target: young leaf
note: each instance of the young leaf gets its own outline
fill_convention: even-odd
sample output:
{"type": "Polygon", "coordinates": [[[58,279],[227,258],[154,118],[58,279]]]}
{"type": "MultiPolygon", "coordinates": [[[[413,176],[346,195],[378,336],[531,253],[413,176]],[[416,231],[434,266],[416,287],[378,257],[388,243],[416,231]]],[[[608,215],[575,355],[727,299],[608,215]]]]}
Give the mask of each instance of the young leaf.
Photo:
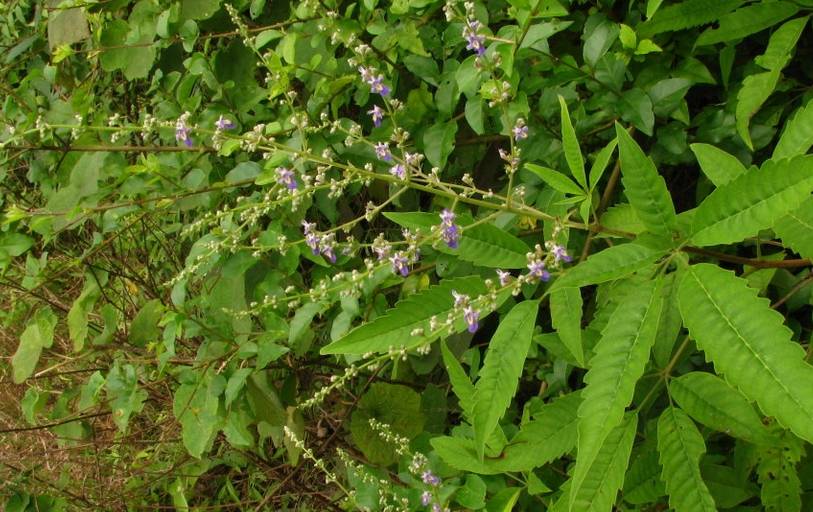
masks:
{"type": "Polygon", "coordinates": [[[679,406],[697,421],[713,429],[756,444],[768,444],[775,440],[770,435],[751,405],[746,398],[722,379],[706,372],[691,372],[671,381],[669,387],[669,393],[679,406]]]}
{"type": "Polygon", "coordinates": [[[585,261],[569,269],[560,277],[554,283],[549,289],[550,294],[561,288],[578,287],[610,281],[624,277],[645,268],[659,259],[665,253],[649,246],[633,242],[611,247],[592,255],[585,261]]]}
{"type": "Polygon", "coordinates": [[[625,193],[638,216],[650,232],[659,234],[670,235],[676,229],[677,219],[673,203],[668,191],[664,180],[658,173],[654,165],[623,127],[616,123],[616,130],[618,141],[620,162],[625,193]]]}
{"type": "Polygon", "coordinates": [[[658,281],[648,281],[615,309],[594,350],[595,354],[590,363],[590,369],[584,378],[586,385],[582,394],[583,400],[578,412],[579,417],[578,432],[578,452],[571,482],[571,496],[575,497],[579,492],[591,467],[607,436],[622,422],[625,409],[632,401],[635,384],[642,375],[657,332],[662,304],[662,297],[659,291],[658,281]]]}
{"type": "Polygon", "coordinates": [[[702,437],[692,421],[685,412],[675,407],[667,407],[662,413],[658,421],[658,447],[663,470],[662,477],[666,485],[670,505],[677,512],[717,511],[715,503],[701,476],[699,465],[700,458],[706,449],[702,437]]]}
{"type": "Polygon", "coordinates": [[[774,159],[788,158],[804,154],[813,146],[813,99],[804,106],[798,109],[790,119],[785,124],[781,135],[774,149],[772,157],[774,159]]]}
{"type": "Polygon", "coordinates": [[[550,308],[553,327],[557,330],[560,339],[575,358],[580,367],[585,367],[584,354],[582,343],[581,321],[583,304],[581,294],[578,288],[560,288],[550,294],[550,308]]]}
{"type": "Polygon", "coordinates": [[[738,242],[774,225],[777,220],[795,209],[809,196],[813,186],[813,157],[802,156],[791,159],[776,161],[769,160],[757,171],[749,172],[714,190],[697,208],[693,217],[690,241],[697,246],[706,246],[738,242]]]}
{"type": "Polygon", "coordinates": [[[757,296],[757,291],[749,287],[745,280],[712,264],[698,264],[687,268],[679,286],[678,299],[684,323],[699,347],[714,364],[716,372],[721,374],[750,400],[755,401],[766,415],[774,416],[777,421],[803,439],[813,442],[813,396],[807,391],[813,387],[813,367],[804,361],[805,350],[791,340],[792,332],[783,323],[782,315],[769,307],[768,300],[757,296]]]}
{"type": "Polygon", "coordinates": [[[38,310],[21,335],[19,345],[11,360],[13,383],[19,384],[26,380],[33,372],[39,359],[42,349],[52,347],[54,330],[58,319],[49,306],[38,310]]]}
{"type": "Polygon", "coordinates": [[[638,35],[643,38],[670,31],[677,31],[711,23],[743,4],[745,0],[719,0],[711,3],[706,0],[687,0],[680,3],[670,5],[657,11],[654,16],[638,28],[638,35]]]}
{"type": "MultiPolygon", "coordinates": [[[[436,248],[441,252],[454,255],[463,260],[485,267],[510,269],[517,268],[524,268],[527,263],[526,255],[529,250],[528,246],[523,241],[490,223],[480,224],[470,228],[465,227],[475,221],[471,217],[464,215],[458,215],[458,223],[465,228],[461,232],[458,249],[450,249],[443,243],[436,248]]],[[[439,214],[424,212],[385,212],[384,216],[402,226],[411,229],[421,229],[428,233],[434,227],[440,224],[439,214]]]]}
{"type": "Polygon", "coordinates": [[[561,173],[552,169],[542,166],[528,163],[524,167],[535,174],[547,184],[558,191],[568,194],[575,195],[583,195],[584,191],[568,177],[561,173]]]}
{"type": "MultiPolygon", "coordinates": [[[[409,348],[435,339],[428,336],[432,332],[429,326],[430,317],[445,318],[448,313],[452,311],[454,302],[452,290],[474,297],[487,292],[482,279],[478,277],[465,277],[446,280],[420,293],[408,297],[398,302],[395,307],[388,310],[386,314],[356,328],[340,339],[322,348],[321,354],[363,354],[367,352],[386,352],[392,347],[404,347],[409,348]],[[427,336],[415,336],[411,334],[414,329],[423,329],[427,336]]],[[[455,325],[455,330],[461,331],[467,327],[461,318],[455,325]]]]}
{"type": "Polygon", "coordinates": [[[746,173],[747,169],[736,157],[712,145],[701,143],[694,143],[689,145],[694,154],[703,172],[716,187],[723,185],[746,173]]]}
{"type": "Polygon", "coordinates": [[[809,198],[804,201],[800,207],[792,211],[775,223],[773,228],[776,233],[782,240],[785,245],[789,246],[803,257],[813,260],[813,198],[809,198]]]}
{"type": "Polygon", "coordinates": [[[717,28],[708,29],[699,36],[695,42],[696,46],[710,45],[742,38],[770,27],[790,17],[798,11],[798,7],[791,2],[777,1],[775,2],[753,4],[721,17],[717,28]]]}
{"type": "Polygon", "coordinates": [[[539,301],[524,301],[513,307],[509,313],[502,319],[489,345],[475,388],[473,410],[473,424],[478,454],[482,459],[486,441],[513,398],[531,342],[539,305],[539,301]]]}
{"type": "Polygon", "coordinates": [[[584,161],[576,134],[570,119],[568,108],[565,100],[560,94],[559,98],[561,117],[561,127],[564,155],[571,173],[582,188],[587,188],[587,183],[585,173],[584,161]]]}

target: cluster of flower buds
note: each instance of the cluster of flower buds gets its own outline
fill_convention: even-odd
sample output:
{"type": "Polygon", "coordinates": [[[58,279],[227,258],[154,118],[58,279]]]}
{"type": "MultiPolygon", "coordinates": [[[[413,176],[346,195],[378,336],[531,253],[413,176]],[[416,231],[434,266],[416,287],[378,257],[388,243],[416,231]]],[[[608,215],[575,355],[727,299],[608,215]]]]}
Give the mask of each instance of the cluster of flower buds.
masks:
{"type": "Polygon", "coordinates": [[[528,138],[528,128],[523,118],[518,118],[512,130],[512,133],[515,141],[518,142],[528,138]]]}
{"type": "Polygon", "coordinates": [[[389,87],[383,83],[384,78],[382,74],[377,74],[375,68],[372,68],[364,66],[359,66],[358,69],[363,81],[369,85],[372,93],[379,94],[382,96],[387,96],[392,91],[389,87]]]}
{"type": "Polygon", "coordinates": [[[283,167],[279,167],[275,170],[277,178],[277,183],[281,185],[286,187],[287,190],[292,192],[298,188],[298,184],[296,180],[295,175],[293,171],[287,168],[283,167]]]}
{"type": "Polygon", "coordinates": [[[372,109],[367,112],[371,117],[373,123],[375,127],[380,127],[382,123],[384,117],[385,111],[377,105],[374,105],[372,109]]]}
{"type": "Polygon", "coordinates": [[[480,315],[479,311],[475,310],[471,304],[470,296],[463,294],[461,294],[454,290],[451,291],[454,301],[454,308],[455,312],[462,311],[464,319],[467,325],[467,330],[472,334],[476,332],[479,327],[479,319],[480,315]]]}
{"type": "Polygon", "coordinates": [[[175,137],[177,142],[181,142],[188,147],[192,147],[193,143],[191,136],[191,127],[187,124],[191,114],[187,111],[180,116],[176,122],[175,127],[175,137]]]}
{"type": "Polygon", "coordinates": [[[477,32],[482,28],[482,24],[477,20],[473,18],[467,18],[465,22],[462,34],[467,43],[466,49],[474,51],[477,54],[478,58],[483,56],[486,52],[485,41],[485,36],[477,32]]]}
{"type": "Polygon", "coordinates": [[[550,274],[546,267],[545,258],[540,245],[536,244],[534,252],[530,252],[526,254],[527,261],[528,275],[529,280],[533,280],[548,281],[550,278],[550,274]]]}
{"type": "Polygon", "coordinates": [[[319,255],[320,253],[331,263],[336,263],[335,240],[335,234],[331,233],[323,235],[318,234],[315,230],[316,224],[303,220],[302,223],[305,242],[311,250],[313,255],[319,255]]]}

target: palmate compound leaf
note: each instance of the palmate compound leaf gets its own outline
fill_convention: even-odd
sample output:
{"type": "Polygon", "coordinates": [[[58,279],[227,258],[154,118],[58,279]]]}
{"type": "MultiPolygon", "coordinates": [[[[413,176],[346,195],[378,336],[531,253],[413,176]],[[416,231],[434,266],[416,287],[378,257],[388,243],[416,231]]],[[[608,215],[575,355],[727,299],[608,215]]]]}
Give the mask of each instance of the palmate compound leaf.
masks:
{"type": "Polygon", "coordinates": [[[647,281],[616,308],[602,333],[602,337],[594,349],[595,355],[590,362],[590,368],[584,379],[586,386],[583,391],[583,400],[578,412],[578,451],[570,489],[572,501],[581,491],[581,487],[586,484],[588,474],[606,438],[623,420],[625,408],[631,403],[636,382],[642,375],[657,333],[663,300],[658,281],[647,281]]]}
{"type": "Polygon", "coordinates": [[[476,383],[473,399],[473,424],[475,435],[475,441],[479,456],[483,457],[486,441],[509,405],[516,391],[532,338],[539,305],[537,300],[518,303],[501,321],[488,346],[483,365],[476,383]]]}
{"type": "MultiPolygon", "coordinates": [[[[400,301],[384,315],[356,328],[340,339],[322,348],[321,354],[363,354],[369,352],[387,352],[390,348],[403,347],[409,348],[431,340],[428,336],[412,336],[413,329],[423,329],[427,335],[432,331],[429,327],[430,319],[434,316],[444,321],[448,313],[452,311],[454,302],[452,290],[468,295],[473,298],[487,292],[486,287],[481,278],[473,276],[446,280],[420,293],[408,297],[400,301]]],[[[456,331],[462,331],[467,327],[462,318],[454,326],[456,331]]]]}
{"type": "Polygon", "coordinates": [[[674,206],[663,177],[659,175],[655,165],[624,128],[616,123],[616,130],[624,191],[637,215],[650,232],[670,236],[677,226],[677,219],[674,206]]]}
{"type": "Polygon", "coordinates": [[[671,381],[669,387],[670,396],[680,407],[697,421],[710,428],[756,444],[768,444],[775,441],[761,421],[748,400],[738,391],[727,384],[723,379],[706,372],[691,372],[671,381]]]}
{"type": "MultiPolygon", "coordinates": [[[[444,253],[454,255],[463,260],[482,266],[493,268],[524,268],[527,263],[526,255],[529,250],[528,246],[520,239],[489,223],[480,224],[471,228],[464,228],[474,220],[465,215],[459,215],[457,221],[463,228],[457,249],[451,249],[444,244],[438,244],[437,250],[444,253]]],[[[438,214],[421,212],[385,212],[384,216],[402,226],[413,230],[420,229],[426,233],[441,223],[438,214]]]]}
{"type": "Polygon", "coordinates": [[[712,264],[697,264],[685,269],[678,291],[679,306],[685,325],[701,350],[705,352],[707,360],[713,362],[716,372],[721,374],[750,400],[756,402],[765,414],[775,417],[779,423],[807,441],[813,442],[813,396],[809,391],[813,386],[813,367],[804,361],[805,351],[791,339],[792,333],[783,323],[783,315],[770,308],[768,300],[757,296],[757,291],[747,285],[747,281],[712,264]]]}
{"type": "Polygon", "coordinates": [[[802,156],[778,161],[769,160],[758,170],[752,170],[721,186],[712,192],[696,209],[692,220],[691,241],[694,245],[701,246],[735,243],[773,226],[777,220],[797,208],[810,194],[813,189],[813,156],[802,156]]]}
{"type": "Polygon", "coordinates": [[[658,448],[660,455],[660,461],[663,468],[662,477],[666,485],[670,505],[677,512],[697,512],[717,510],[713,499],[701,476],[699,465],[700,458],[706,449],[701,435],[688,415],[680,409],[670,406],[663,411],[658,421],[658,448]]]}

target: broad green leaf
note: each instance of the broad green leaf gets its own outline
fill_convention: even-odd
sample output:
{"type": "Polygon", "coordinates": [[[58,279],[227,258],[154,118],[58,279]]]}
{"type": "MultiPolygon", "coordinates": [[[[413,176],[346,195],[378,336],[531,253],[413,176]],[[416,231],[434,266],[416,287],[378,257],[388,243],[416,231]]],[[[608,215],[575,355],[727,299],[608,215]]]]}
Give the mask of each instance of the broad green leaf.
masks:
{"type": "Polygon", "coordinates": [[[700,458],[706,450],[702,437],[688,415],[680,409],[670,406],[663,411],[658,421],[658,448],[663,469],[662,477],[666,485],[670,505],[677,512],[717,511],[715,503],[701,476],[699,465],[700,458]]]}
{"type": "Polygon", "coordinates": [[[117,361],[111,369],[106,379],[105,386],[109,403],[112,413],[112,417],[118,428],[122,433],[126,432],[131,414],[142,412],[144,402],[148,397],[148,393],[139,387],[137,368],[130,364],[122,365],[117,361]]]}
{"type": "Polygon", "coordinates": [[[744,475],[744,471],[718,464],[713,464],[705,460],[701,460],[701,475],[710,492],[713,499],[718,509],[727,509],[732,508],[758,495],[758,488],[744,475]]]}
{"type": "Polygon", "coordinates": [[[396,445],[384,439],[379,431],[375,430],[370,424],[371,419],[388,425],[391,432],[410,439],[422,432],[425,420],[420,408],[420,395],[407,386],[378,382],[372,384],[369,389],[359,401],[357,407],[353,412],[350,424],[350,431],[353,441],[371,463],[387,466],[397,461],[396,445]]]}
{"type": "Polygon", "coordinates": [[[750,75],[743,80],[743,83],[737,95],[737,101],[735,113],[737,132],[750,149],[754,149],[750,134],[749,128],[750,120],[773,92],[778,82],[780,75],[780,70],[773,70],[750,75]]]}
{"type": "Polygon", "coordinates": [[[583,302],[579,288],[560,288],[550,294],[550,308],[553,327],[557,330],[561,341],[573,355],[580,366],[585,368],[584,353],[582,342],[582,334],[581,327],[583,302]]]}
{"type": "Polygon", "coordinates": [[[768,161],[758,170],[750,171],[713,191],[697,208],[693,217],[690,241],[697,246],[706,246],[738,242],[774,225],[778,219],[794,210],[809,196],[813,186],[813,157],[802,156],[787,160],[768,161]]]}
{"type": "Polygon", "coordinates": [[[736,157],[712,145],[701,143],[694,143],[689,145],[694,154],[703,172],[710,181],[717,187],[721,186],[746,173],[747,169],[736,157]]]}
{"type": "Polygon", "coordinates": [[[649,20],[638,27],[638,37],[650,37],[657,34],[670,31],[677,31],[711,23],[740,6],[746,0],[720,0],[713,2],[706,0],[687,0],[658,10],[649,20]]]}
{"type": "Polygon", "coordinates": [[[630,123],[646,135],[651,136],[653,132],[655,118],[652,101],[649,95],[640,88],[633,88],[623,92],[616,105],[616,110],[623,120],[630,123]]]}
{"type": "Polygon", "coordinates": [[[485,507],[485,500],[487,488],[485,482],[479,476],[470,474],[466,476],[465,484],[456,491],[454,497],[455,502],[463,507],[467,510],[477,510],[485,507]]]}
{"type": "MultiPolygon", "coordinates": [[[[391,348],[404,347],[408,349],[434,340],[438,335],[432,332],[429,325],[431,317],[444,318],[453,311],[454,301],[451,290],[474,297],[483,294],[487,291],[482,279],[478,277],[465,277],[446,280],[420,293],[408,297],[398,302],[395,307],[388,310],[386,314],[356,328],[339,340],[321,348],[321,354],[363,354],[369,352],[386,352],[391,348]],[[424,329],[424,336],[412,336],[414,329],[424,329]]],[[[463,331],[467,326],[461,317],[454,325],[454,330],[458,332],[463,331]]]]}
{"type": "Polygon", "coordinates": [[[88,334],[88,316],[92,310],[95,303],[102,294],[96,279],[91,273],[86,276],[82,292],[79,296],[73,303],[66,317],[69,335],[73,342],[73,348],[75,352],[82,350],[88,334]]]}
{"type": "Polygon", "coordinates": [[[53,342],[54,330],[58,319],[49,306],[38,310],[21,335],[19,345],[11,360],[13,383],[19,384],[26,380],[33,373],[43,348],[50,348],[53,342]]]}
{"type": "Polygon", "coordinates": [[[630,413],[624,418],[623,422],[609,432],[592,463],[587,469],[581,486],[573,493],[573,480],[570,481],[570,491],[564,489],[564,495],[569,499],[568,507],[559,510],[569,510],[573,512],[610,512],[616,500],[617,495],[623,484],[623,480],[629,463],[629,459],[637,428],[638,418],[636,414],[630,413]]]}
{"type": "Polygon", "coordinates": [[[724,377],[750,400],[755,401],[766,415],[773,416],[781,424],[803,439],[813,442],[813,395],[806,391],[813,388],[813,367],[804,361],[805,350],[791,340],[792,332],[784,324],[782,315],[771,308],[768,300],[757,296],[757,291],[747,285],[747,281],[712,264],[697,264],[686,269],[678,291],[679,304],[684,323],[700,349],[704,351],[708,360],[713,362],[716,372],[724,377]]]}
{"type": "Polygon", "coordinates": [[[768,444],[775,440],[770,435],[751,405],[746,398],[722,379],[706,372],[691,372],[671,381],[669,385],[669,394],[680,407],[697,421],[713,429],[756,444],[768,444]]]}
{"type": "Polygon", "coordinates": [[[453,392],[457,397],[465,417],[471,422],[473,415],[473,404],[475,388],[459,362],[452,353],[445,342],[441,342],[441,347],[442,357],[449,376],[449,381],[452,387],[453,392]]]}
{"type": "Polygon", "coordinates": [[[803,107],[799,108],[785,124],[780,137],[774,149],[772,157],[774,159],[788,158],[807,153],[811,146],[813,146],[813,100],[807,102],[803,107]]]}
{"type": "Polygon", "coordinates": [[[764,54],[755,58],[755,63],[768,70],[779,70],[785,67],[790,60],[791,54],[797,43],[805,26],[808,22],[808,17],[800,17],[787,22],[773,32],[769,40],[768,46],[764,54]]]}
{"type": "Polygon", "coordinates": [[[560,277],[554,283],[549,290],[550,293],[560,288],[573,287],[578,287],[610,281],[624,277],[647,267],[659,259],[665,253],[649,246],[633,242],[624,244],[619,244],[592,255],[586,260],[569,269],[560,277]]]}
{"type": "Polygon", "coordinates": [[[580,490],[590,469],[606,438],[623,420],[625,409],[632,401],[635,384],[642,375],[657,333],[663,300],[660,292],[659,281],[648,281],[629,296],[615,309],[594,350],[595,355],[590,361],[590,368],[584,378],[585,386],[582,394],[583,400],[579,408],[578,441],[578,452],[571,482],[571,496],[575,497],[580,490]]]}
{"type": "Polygon", "coordinates": [[[559,191],[567,194],[576,195],[583,195],[584,191],[580,187],[564,174],[549,168],[542,166],[529,163],[525,165],[526,169],[532,172],[550,186],[559,191]]]}
{"type": "Polygon", "coordinates": [[[656,501],[665,494],[664,485],[660,477],[661,473],[661,467],[659,463],[657,447],[653,436],[646,439],[642,445],[633,452],[629,469],[625,476],[622,495],[625,501],[636,506],[656,501]]]}
{"type": "Polygon", "coordinates": [[[641,149],[624,128],[616,123],[616,130],[618,141],[620,162],[625,193],[637,215],[646,226],[649,232],[671,236],[677,225],[675,210],[664,180],[660,175],[652,162],[641,149]]]}
{"type": "Polygon", "coordinates": [[[575,131],[571,122],[567,104],[564,98],[560,94],[559,98],[561,117],[561,127],[563,148],[566,160],[571,173],[582,188],[587,188],[587,182],[585,172],[584,161],[575,131]]]}
{"type": "MultiPolygon", "coordinates": [[[[462,214],[457,216],[458,224],[463,227],[457,249],[450,249],[444,244],[439,244],[436,250],[448,254],[452,254],[463,260],[482,266],[493,268],[524,268],[527,263],[526,255],[529,250],[527,244],[518,238],[490,223],[479,224],[470,228],[465,227],[474,222],[470,216],[462,214]]],[[[385,212],[384,216],[402,226],[411,229],[420,229],[427,233],[441,223],[438,214],[423,212],[385,212]]]]}
{"type": "Polygon", "coordinates": [[[199,375],[197,381],[180,385],[175,393],[173,404],[173,413],[182,426],[182,440],[184,446],[192,457],[199,458],[210,447],[216,433],[220,428],[223,419],[218,413],[219,399],[226,385],[225,379],[211,371],[206,371],[203,375],[199,375]]]}
{"type": "Polygon", "coordinates": [[[251,368],[239,368],[229,378],[225,390],[225,407],[229,407],[232,402],[237,398],[239,394],[245,386],[247,379],[254,369],[251,368]]]}
{"type": "Polygon", "coordinates": [[[813,259],[813,198],[808,198],[802,203],[800,207],[792,211],[777,221],[773,228],[776,233],[782,240],[785,245],[789,246],[796,252],[802,256],[809,259],[813,259]]]}
{"type": "Polygon", "coordinates": [[[486,441],[509,405],[516,391],[532,337],[540,302],[533,300],[518,304],[502,319],[488,346],[483,365],[476,383],[473,399],[473,424],[478,452],[482,459],[486,441]]]}
{"type": "Polygon", "coordinates": [[[164,307],[159,299],[153,299],[145,304],[139,311],[134,318],[129,329],[129,339],[132,344],[136,346],[142,347],[149,343],[157,340],[160,335],[160,330],[158,324],[164,311],[164,307]]]}
{"type": "MultiPolygon", "coordinates": [[[[55,9],[50,11],[47,24],[48,45],[52,53],[58,46],[73,44],[89,38],[91,35],[88,26],[87,16],[84,9],[77,7],[78,8],[60,9],[55,9]]],[[[62,0],[48,0],[47,5],[50,9],[58,7],[62,0]]]]}
{"type": "Polygon", "coordinates": [[[742,38],[770,27],[788,18],[797,12],[798,8],[794,3],[782,1],[751,4],[719,18],[719,23],[716,28],[708,29],[699,36],[695,42],[696,46],[710,45],[742,38]]]}
{"type": "MultiPolygon", "coordinates": [[[[636,235],[646,231],[646,227],[637,215],[633,207],[628,203],[620,203],[609,208],[601,214],[601,225],[606,228],[623,232],[635,234],[636,235]]],[[[611,232],[602,232],[597,236],[604,237],[621,237],[611,232]]]]}
{"type": "Polygon", "coordinates": [[[430,164],[441,169],[445,167],[448,156],[453,152],[455,141],[455,137],[458,127],[456,120],[455,121],[440,122],[430,127],[424,132],[423,141],[426,157],[430,164]]]}
{"type": "Polygon", "coordinates": [[[255,417],[273,427],[281,427],[286,424],[287,418],[287,414],[275,386],[271,380],[268,371],[251,373],[246,382],[246,396],[255,417]]]}
{"type": "Polygon", "coordinates": [[[801,494],[802,486],[796,466],[805,452],[803,442],[797,438],[786,434],[779,442],[769,446],[760,447],[757,455],[758,463],[756,471],[761,488],[761,499],[764,510],[772,512],[800,512],[802,508],[801,494]]]}

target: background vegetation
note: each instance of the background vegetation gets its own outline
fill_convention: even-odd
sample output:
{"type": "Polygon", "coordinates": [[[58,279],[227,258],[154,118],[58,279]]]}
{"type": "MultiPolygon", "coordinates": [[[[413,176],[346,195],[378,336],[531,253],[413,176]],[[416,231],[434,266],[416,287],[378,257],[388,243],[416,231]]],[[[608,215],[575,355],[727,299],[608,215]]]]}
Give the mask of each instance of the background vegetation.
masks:
{"type": "Polygon", "coordinates": [[[251,0],[10,0],[0,3],[0,464],[0,502],[5,511],[86,510],[320,510],[796,511],[813,509],[813,378],[811,332],[813,233],[813,123],[810,0],[509,0],[281,1],[251,0]]]}

